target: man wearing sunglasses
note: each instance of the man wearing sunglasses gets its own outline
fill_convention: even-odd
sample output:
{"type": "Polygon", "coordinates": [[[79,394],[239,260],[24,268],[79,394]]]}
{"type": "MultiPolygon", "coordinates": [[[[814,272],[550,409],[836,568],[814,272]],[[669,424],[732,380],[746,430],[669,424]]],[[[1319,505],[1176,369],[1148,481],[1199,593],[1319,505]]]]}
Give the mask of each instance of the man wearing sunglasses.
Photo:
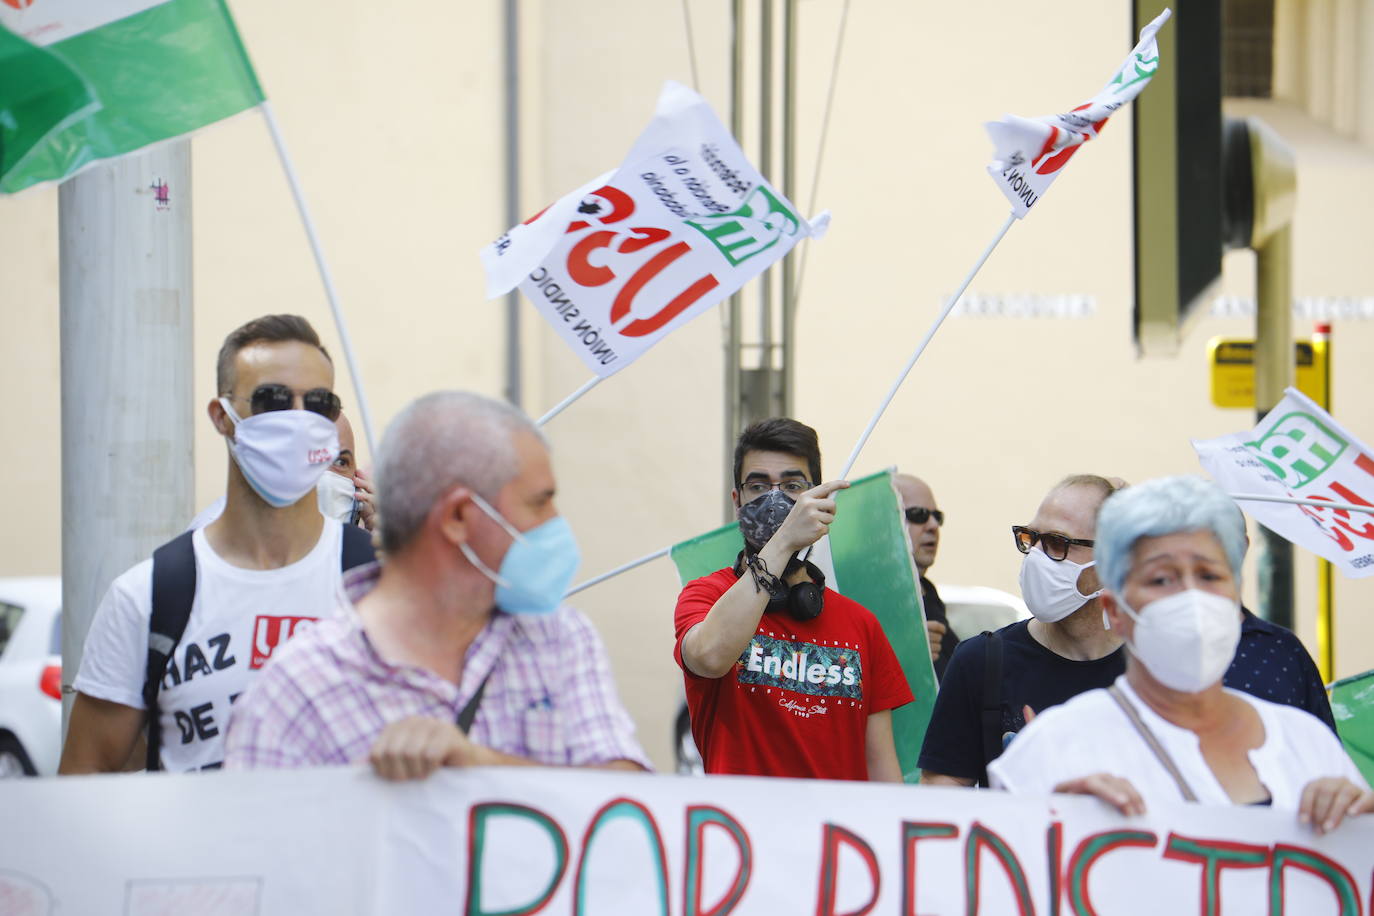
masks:
{"type": "Polygon", "coordinates": [[[790,418],[773,418],[752,425],[739,436],[734,456],[732,495],[745,547],[734,564],[687,584],[677,599],[675,660],[682,670],[693,735],[707,773],[901,782],[891,725],[891,710],[912,701],[910,688],[882,627],[870,610],[826,587],[824,573],[799,555],[825,535],[837,512],[833,493],[848,486],[844,481],[821,482],[821,460],[816,431],[790,418]]]}
{"type": "Polygon", "coordinates": [[[949,629],[945,606],[935,586],[925,575],[936,559],[945,514],[938,508],[933,492],[926,482],[910,474],[896,474],[894,481],[902,501],[904,515],[912,548],[912,557],[918,573],[926,622],[928,644],[937,678],[942,679],[959,641],[958,637],[949,629]]]}
{"type": "MultiPolygon", "coordinates": [[[[339,444],[338,454],[328,473],[321,476],[316,488],[319,509],[326,518],[333,518],[350,525],[360,525],[370,531],[374,529],[376,515],[372,479],[357,465],[354,432],[346,414],[340,411],[335,421],[339,444]]],[[[188,526],[187,530],[202,528],[219,518],[223,513],[227,498],[221,494],[214,502],[196,515],[188,526]]]]}
{"type": "Polygon", "coordinates": [[[219,767],[231,704],[291,635],[336,612],[343,567],[372,557],[369,536],[320,514],[316,485],[338,456],[339,399],[333,392],[333,366],[314,329],[300,316],[270,315],[248,323],[227,336],[216,365],[217,396],[208,405],[209,420],[225,441],[230,455],[224,511],[215,521],[173,540],[113,582],[92,621],[75,687],[77,691],[60,767],[62,773],[112,772],[125,768],[145,720],[149,721],[147,768],[184,771],[219,767]]]}
{"type": "Polygon", "coordinates": [[[1020,590],[1034,618],[962,641],[943,678],[921,752],[922,784],[987,785],[986,767],[1034,714],[1091,689],[1109,686],[1126,668],[1119,636],[1105,628],[1092,552],[1097,510],[1117,485],[1096,475],[1074,475],[1063,480],[1049,492],[1028,524],[1012,526],[1012,543],[1021,555],[1020,590]]]}

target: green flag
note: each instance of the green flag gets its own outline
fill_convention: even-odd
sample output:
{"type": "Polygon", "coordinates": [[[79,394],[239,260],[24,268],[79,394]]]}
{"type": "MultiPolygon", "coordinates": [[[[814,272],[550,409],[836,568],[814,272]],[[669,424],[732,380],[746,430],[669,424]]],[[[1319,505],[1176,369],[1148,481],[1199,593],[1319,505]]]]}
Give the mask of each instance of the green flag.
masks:
{"type": "MultiPolygon", "coordinates": [[[[849,488],[836,493],[837,513],[828,535],[835,580],[826,584],[875,613],[902,667],[916,701],[893,711],[893,727],[899,762],[906,782],[915,783],[919,775],[917,760],[938,688],[929,652],[919,590],[899,498],[889,470],[853,482],[849,488]]],[[[743,545],[738,526],[731,524],[673,546],[671,555],[683,584],[732,565],[743,545]]]]}
{"type": "Polygon", "coordinates": [[[45,0],[16,7],[0,2],[0,192],[11,193],[42,182],[63,180],[93,162],[126,154],[208,125],[261,103],[263,95],[224,0],[45,0]]]}
{"type": "Polygon", "coordinates": [[[1331,688],[1331,704],[1338,731],[1347,751],[1362,773],[1369,784],[1374,785],[1374,670],[1338,681],[1331,688]]]}
{"type": "Polygon", "coordinates": [[[0,105],[0,175],[5,175],[21,167],[25,159],[42,146],[49,135],[62,130],[98,109],[94,94],[79,74],[50,51],[34,46],[8,31],[0,29],[0,105]]]}

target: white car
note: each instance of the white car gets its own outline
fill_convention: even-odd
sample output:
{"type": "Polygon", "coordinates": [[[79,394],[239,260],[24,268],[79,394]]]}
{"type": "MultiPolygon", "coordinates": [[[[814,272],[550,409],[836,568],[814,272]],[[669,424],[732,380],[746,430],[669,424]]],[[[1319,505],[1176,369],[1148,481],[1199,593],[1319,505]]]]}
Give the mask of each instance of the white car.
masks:
{"type": "Polygon", "coordinates": [[[60,751],[61,723],[61,581],[59,577],[0,578],[0,778],[56,774],[60,751]]]}
{"type": "Polygon", "coordinates": [[[986,630],[996,630],[1019,620],[1028,619],[1031,615],[1021,598],[1001,590],[984,586],[964,586],[939,584],[937,588],[946,608],[946,612],[950,627],[961,640],[970,638],[986,630]]]}

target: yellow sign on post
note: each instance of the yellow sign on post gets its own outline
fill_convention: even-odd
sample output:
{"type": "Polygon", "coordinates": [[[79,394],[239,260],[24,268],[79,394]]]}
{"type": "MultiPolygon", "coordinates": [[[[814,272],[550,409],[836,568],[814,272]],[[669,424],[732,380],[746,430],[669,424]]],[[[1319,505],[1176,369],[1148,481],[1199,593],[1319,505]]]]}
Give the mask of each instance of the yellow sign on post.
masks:
{"type": "MultiPolygon", "coordinates": [[[[1255,406],[1254,339],[1216,337],[1209,344],[1209,354],[1212,403],[1217,407],[1230,408],[1251,408],[1255,406]]],[[[1327,404],[1327,376],[1328,341],[1323,335],[1295,342],[1295,367],[1296,387],[1318,404],[1327,404]]]]}

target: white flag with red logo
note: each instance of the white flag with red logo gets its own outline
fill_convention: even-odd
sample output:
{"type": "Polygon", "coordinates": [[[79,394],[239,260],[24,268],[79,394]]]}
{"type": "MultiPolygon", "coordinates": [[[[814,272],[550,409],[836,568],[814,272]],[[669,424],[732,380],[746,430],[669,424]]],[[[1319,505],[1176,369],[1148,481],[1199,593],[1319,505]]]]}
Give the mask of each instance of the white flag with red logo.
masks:
{"type": "Polygon", "coordinates": [[[597,375],[606,377],[626,366],[656,342],[734,292],[785,255],[804,237],[821,234],[829,217],[825,214],[812,225],[756,170],[701,96],[684,86],[669,81],[660,96],[655,117],[617,171],[586,184],[482,250],[489,297],[499,295],[518,285],[560,336],[597,375]]]}
{"type": "MultiPolygon", "coordinates": [[[[1281,401],[1252,431],[1192,442],[1203,466],[1222,487],[1231,493],[1310,498],[1316,501],[1374,507],[1374,461],[1368,448],[1310,399],[1290,387],[1281,401]]],[[[1278,535],[1331,561],[1352,579],[1374,575],[1374,515],[1317,505],[1240,501],[1245,512],[1278,535]]]]}
{"type": "Polygon", "coordinates": [[[1017,218],[1025,217],[1081,145],[1097,136],[1112,113],[1134,99],[1146,86],[1158,68],[1159,56],[1155,35],[1172,13],[1167,8],[1141,31],[1138,44],[1105,87],[1087,102],[1067,113],[1031,119],[1006,114],[1001,121],[984,124],[996,148],[988,171],[1011,204],[1017,218]]]}

